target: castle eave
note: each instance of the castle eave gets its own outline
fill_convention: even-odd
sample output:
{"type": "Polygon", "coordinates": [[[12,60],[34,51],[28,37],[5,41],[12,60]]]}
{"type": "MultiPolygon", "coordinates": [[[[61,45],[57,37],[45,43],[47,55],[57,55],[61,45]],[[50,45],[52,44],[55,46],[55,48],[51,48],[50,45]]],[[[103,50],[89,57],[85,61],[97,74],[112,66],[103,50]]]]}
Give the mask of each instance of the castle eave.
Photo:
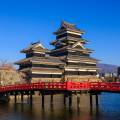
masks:
{"type": "Polygon", "coordinates": [[[31,58],[27,58],[20,60],[14,63],[18,65],[23,64],[30,63],[31,58]]]}
{"type": "Polygon", "coordinates": [[[24,68],[22,69],[18,70],[21,72],[31,72],[31,68],[24,68]]]}

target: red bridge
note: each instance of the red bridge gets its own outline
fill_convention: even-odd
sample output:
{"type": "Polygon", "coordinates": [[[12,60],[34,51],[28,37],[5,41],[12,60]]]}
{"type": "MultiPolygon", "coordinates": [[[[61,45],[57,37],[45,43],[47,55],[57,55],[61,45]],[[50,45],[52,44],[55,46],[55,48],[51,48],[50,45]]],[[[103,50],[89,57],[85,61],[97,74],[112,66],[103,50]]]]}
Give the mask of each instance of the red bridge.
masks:
{"type": "Polygon", "coordinates": [[[49,83],[45,82],[36,83],[24,84],[19,84],[15,85],[1,86],[0,89],[0,93],[6,92],[17,91],[33,90],[55,90],[60,91],[58,90],[63,91],[61,90],[66,91],[77,91],[81,90],[96,91],[100,91],[115,92],[120,92],[120,82],[72,82],[68,81],[70,82],[47,82],[49,83]]]}
{"type": "Polygon", "coordinates": [[[69,82],[41,82],[37,83],[23,84],[11,85],[5,86],[1,86],[0,89],[0,98],[7,97],[5,96],[9,97],[10,95],[14,95],[15,97],[15,104],[17,100],[17,95],[21,95],[21,100],[23,103],[23,97],[24,95],[28,95],[30,99],[30,103],[32,103],[32,95],[34,95],[34,91],[39,91],[39,93],[42,97],[42,107],[44,107],[44,96],[47,95],[51,95],[51,104],[53,104],[53,95],[56,94],[64,94],[64,104],[66,104],[66,99],[68,96],[69,100],[69,106],[73,105],[72,104],[72,94],[75,94],[77,97],[77,102],[78,108],[80,105],[80,94],[85,93],[90,93],[90,106],[92,106],[92,96],[95,95],[96,97],[96,106],[98,106],[98,95],[102,92],[120,92],[120,82],[73,82],[67,81],[69,82]]]}

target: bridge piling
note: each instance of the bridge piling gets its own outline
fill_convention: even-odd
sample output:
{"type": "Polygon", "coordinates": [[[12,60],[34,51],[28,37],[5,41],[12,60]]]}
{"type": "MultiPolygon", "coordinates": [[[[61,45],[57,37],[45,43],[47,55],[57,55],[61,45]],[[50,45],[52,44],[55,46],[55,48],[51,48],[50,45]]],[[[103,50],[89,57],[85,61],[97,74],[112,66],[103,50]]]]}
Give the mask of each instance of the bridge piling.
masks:
{"type": "Polygon", "coordinates": [[[44,103],[45,97],[44,99],[44,94],[42,94],[42,108],[44,108],[44,103]]]}
{"type": "Polygon", "coordinates": [[[51,97],[50,102],[52,108],[53,106],[53,94],[51,94],[51,97]]]}
{"type": "Polygon", "coordinates": [[[77,94],[77,108],[80,108],[80,94],[77,94]]]}
{"type": "Polygon", "coordinates": [[[96,96],[96,106],[97,108],[99,104],[98,101],[98,94],[94,95],[96,96]]]}
{"type": "Polygon", "coordinates": [[[30,103],[32,106],[33,99],[31,91],[30,94],[30,103]]]}
{"type": "Polygon", "coordinates": [[[63,99],[64,106],[66,106],[66,94],[64,94],[63,99]]]}
{"type": "Polygon", "coordinates": [[[72,105],[72,94],[69,94],[68,98],[69,96],[69,106],[71,109],[72,105]]]}
{"type": "Polygon", "coordinates": [[[16,105],[17,102],[17,96],[16,91],[14,95],[14,101],[16,105]]]}
{"type": "Polygon", "coordinates": [[[23,93],[21,93],[21,103],[23,103],[24,98],[23,97],[23,93]]]}
{"type": "Polygon", "coordinates": [[[93,103],[92,94],[90,92],[90,107],[92,108],[93,107],[93,103]]]}

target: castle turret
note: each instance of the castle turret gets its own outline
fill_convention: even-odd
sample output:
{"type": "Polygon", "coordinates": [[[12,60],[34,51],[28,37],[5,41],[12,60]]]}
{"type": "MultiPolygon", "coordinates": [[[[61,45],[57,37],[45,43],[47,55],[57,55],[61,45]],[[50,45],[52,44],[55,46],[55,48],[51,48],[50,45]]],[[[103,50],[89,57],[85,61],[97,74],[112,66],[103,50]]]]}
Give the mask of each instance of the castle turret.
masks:
{"type": "Polygon", "coordinates": [[[59,58],[51,56],[50,56],[47,54],[48,50],[39,42],[35,42],[37,43],[31,43],[29,47],[22,50],[21,52],[26,54],[26,58],[16,62],[17,65],[19,65],[19,71],[20,71],[26,74],[26,82],[37,82],[44,81],[48,82],[56,80],[54,81],[60,81],[62,76],[62,71],[60,67],[63,63],[59,60],[59,58]]]}

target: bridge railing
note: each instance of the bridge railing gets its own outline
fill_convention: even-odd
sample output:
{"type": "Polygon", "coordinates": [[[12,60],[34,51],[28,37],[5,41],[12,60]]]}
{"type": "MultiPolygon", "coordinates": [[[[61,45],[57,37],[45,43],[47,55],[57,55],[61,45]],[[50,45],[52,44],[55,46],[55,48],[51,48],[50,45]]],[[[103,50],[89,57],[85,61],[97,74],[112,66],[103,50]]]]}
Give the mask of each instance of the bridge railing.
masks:
{"type": "Polygon", "coordinates": [[[14,91],[21,90],[19,91],[26,90],[92,90],[97,91],[95,90],[104,91],[120,91],[120,82],[73,82],[70,81],[66,82],[42,82],[36,83],[24,84],[12,85],[4,86],[0,86],[0,92],[5,92],[14,91]]]}
{"type": "Polygon", "coordinates": [[[120,82],[93,82],[89,83],[90,85],[90,90],[94,90],[107,91],[120,91],[120,82]]]}
{"type": "Polygon", "coordinates": [[[48,82],[50,83],[46,82],[38,82],[40,83],[36,83],[24,84],[12,85],[4,86],[0,86],[0,92],[14,91],[19,90],[39,90],[43,89],[54,90],[66,90],[67,88],[67,83],[65,82],[50,82],[52,83],[48,82]]]}
{"type": "Polygon", "coordinates": [[[71,81],[67,82],[67,90],[89,90],[90,86],[89,87],[89,82],[69,82],[71,81]]]}

